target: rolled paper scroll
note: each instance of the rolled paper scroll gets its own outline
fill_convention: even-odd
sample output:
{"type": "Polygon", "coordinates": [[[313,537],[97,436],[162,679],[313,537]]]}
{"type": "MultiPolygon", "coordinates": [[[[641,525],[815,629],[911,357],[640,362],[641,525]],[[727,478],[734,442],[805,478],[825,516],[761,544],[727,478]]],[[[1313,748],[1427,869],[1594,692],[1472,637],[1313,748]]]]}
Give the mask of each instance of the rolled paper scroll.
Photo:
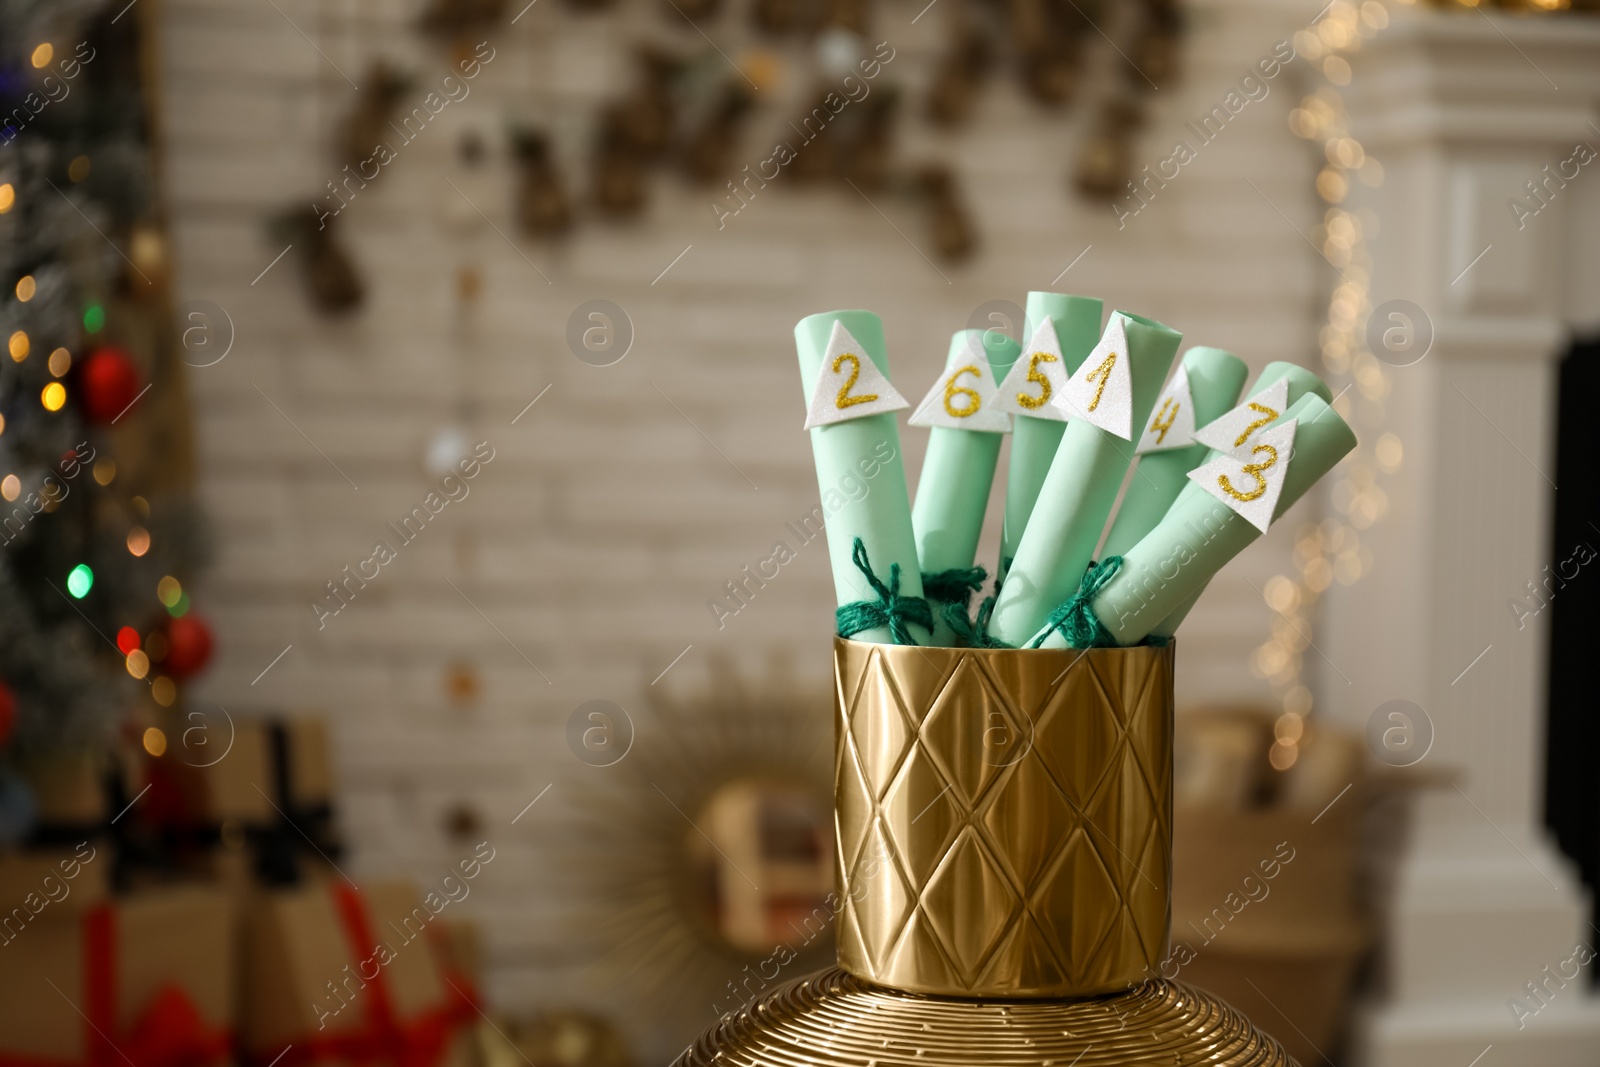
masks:
{"type": "Polygon", "coordinates": [[[1238,402],[1248,371],[1244,362],[1234,355],[1218,348],[1198,346],[1189,349],[1158,401],[1142,433],[1134,472],[1100,554],[1102,558],[1122,554],[1158,524],[1188,483],[1187,473],[1208,459],[1209,447],[1194,441],[1194,430],[1221,417],[1238,402]]]}
{"type": "Polygon", "coordinates": [[[929,441],[912,510],[912,524],[926,593],[934,612],[933,644],[949,647],[955,644],[955,635],[942,615],[943,604],[954,602],[965,606],[984,578],[974,563],[1004,433],[1010,430],[1011,417],[995,407],[996,392],[1020,353],[1020,345],[999,331],[964,330],[953,335],[945,368],[910,420],[912,425],[929,425],[929,441]]]}
{"type": "MultiPolygon", "coordinates": [[[[1154,631],[1155,627],[1198,593],[1226,563],[1261,536],[1262,532],[1252,521],[1197,484],[1196,492],[1185,491],[1161,522],[1123,556],[1121,566],[1108,576],[1087,606],[1112,642],[1120,646],[1138,644],[1154,631]]],[[[1315,393],[1306,393],[1269,427],[1265,439],[1275,430],[1291,434],[1292,448],[1286,453],[1274,449],[1272,462],[1258,464],[1264,473],[1270,465],[1288,464],[1277,483],[1278,495],[1270,516],[1277,519],[1356,446],[1356,438],[1346,423],[1315,393]]],[[[1041,647],[1064,647],[1069,643],[1059,628],[1035,635],[1041,647]]],[[[1246,478],[1238,478],[1223,487],[1228,493],[1245,486],[1246,478]]],[[[1233,455],[1242,462],[1250,459],[1249,452],[1233,455]]],[[[1234,493],[1239,500],[1252,493],[1234,493]]],[[[1110,558],[1096,568],[1108,568],[1110,558]]]]}
{"type": "MultiPolygon", "coordinates": [[[[1293,363],[1275,361],[1267,365],[1252,386],[1245,402],[1239,407],[1232,438],[1226,435],[1212,438],[1226,444],[1240,445],[1239,432],[1256,424],[1267,412],[1250,408],[1251,402],[1257,402],[1276,389],[1272,403],[1282,402],[1285,410],[1305,395],[1316,395],[1326,402],[1331,402],[1331,392],[1325,383],[1315,374],[1293,363]]],[[[1159,638],[1170,638],[1204,592],[1203,585],[1173,611],[1172,615],[1158,623],[1150,634],[1159,638]]],[[[1197,467],[1223,453],[1223,449],[1211,449],[1197,467]]],[[[1201,435],[1212,436],[1205,431],[1221,429],[1217,422],[1201,428],[1201,435]]],[[[1187,483],[1179,496],[1199,490],[1193,485],[1187,483]]],[[[1108,538],[1108,549],[1102,554],[1107,557],[1118,553],[1110,550],[1108,538]]]]}
{"type": "Polygon", "coordinates": [[[872,643],[927,643],[929,637],[909,501],[894,410],[911,406],[890,386],[882,325],[878,316],[868,311],[837,311],[808,316],[795,325],[795,333],[801,376],[809,406],[808,419],[820,491],[829,514],[825,527],[838,604],[842,610],[860,606],[882,622],[845,635],[872,643]]]}
{"type": "Polygon", "coordinates": [[[1097,546],[1133,455],[1135,427],[1146,427],[1181,340],[1180,333],[1152,320],[1116,310],[1100,340],[1062,391],[1062,404],[1072,415],[989,621],[988,635],[1011,646],[1021,645],[1035,635],[1050,614],[1076,591],[1097,546]]]}
{"type": "Polygon", "coordinates": [[[1019,358],[1007,380],[1002,383],[1001,403],[1016,416],[1009,460],[998,575],[1003,578],[1018,547],[1064,433],[1066,414],[1052,402],[1060,386],[1077,370],[1100,336],[1103,305],[1099,299],[1033,290],[1027,296],[1023,339],[1025,358],[1019,358]],[[1041,326],[1047,322],[1054,326],[1055,346],[1034,344],[1041,326]]]}

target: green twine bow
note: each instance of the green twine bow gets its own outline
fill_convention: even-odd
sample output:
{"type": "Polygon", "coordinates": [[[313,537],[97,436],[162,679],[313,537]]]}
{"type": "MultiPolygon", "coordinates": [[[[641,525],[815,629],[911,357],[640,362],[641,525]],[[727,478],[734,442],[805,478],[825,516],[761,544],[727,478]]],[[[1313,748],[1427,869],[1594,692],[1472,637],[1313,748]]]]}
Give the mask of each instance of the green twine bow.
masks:
{"type": "Polygon", "coordinates": [[[964,610],[969,605],[971,594],[980,590],[987,576],[986,571],[981,565],[966,569],[956,568],[933,573],[922,573],[923,594],[927,599],[943,601],[948,604],[960,604],[964,610]]]}
{"type": "Polygon", "coordinates": [[[1070,647],[1081,650],[1104,647],[1117,647],[1116,641],[1091,608],[1091,602],[1122,567],[1124,561],[1122,556],[1113,556],[1101,562],[1089,564],[1077,592],[1051,614],[1047,620],[1045,630],[1031,643],[1030,648],[1039,648],[1050,633],[1060,631],[1070,647]]]}
{"type": "Polygon", "coordinates": [[[858,633],[887,626],[895,643],[902,645],[917,645],[906,624],[912,622],[931,632],[933,625],[932,611],[926,600],[919,597],[902,597],[899,593],[901,568],[899,563],[891,563],[889,581],[887,585],[873,573],[863,541],[858,536],[853,543],[852,561],[866,578],[871,588],[879,597],[878,601],[858,601],[836,608],[836,628],[839,636],[847,639],[858,633]]]}
{"type": "Polygon", "coordinates": [[[987,634],[987,628],[997,597],[992,595],[981,600],[975,619],[970,619],[963,605],[952,603],[944,605],[943,616],[946,622],[962,642],[962,647],[994,649],[1005,649],[1013,647],[987,634]]]}

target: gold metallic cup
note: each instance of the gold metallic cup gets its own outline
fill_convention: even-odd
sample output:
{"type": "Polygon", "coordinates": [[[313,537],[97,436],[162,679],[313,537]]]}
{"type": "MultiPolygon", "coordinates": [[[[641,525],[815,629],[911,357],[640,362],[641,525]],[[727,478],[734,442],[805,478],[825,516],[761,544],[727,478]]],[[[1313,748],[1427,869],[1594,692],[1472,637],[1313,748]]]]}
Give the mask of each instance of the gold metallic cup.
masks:
{"type": "Polygon", "coordinates": [[[836,639],[836,810],[839,887],[838,957],[842,969],[863,980],[909,992],[968,998],[1077,998],[1120,992],[1157,975],[1169,936],[1172,804],[1173,649],[1146,647],[1090,650],[980,650],[881,645],[836,639]]]}

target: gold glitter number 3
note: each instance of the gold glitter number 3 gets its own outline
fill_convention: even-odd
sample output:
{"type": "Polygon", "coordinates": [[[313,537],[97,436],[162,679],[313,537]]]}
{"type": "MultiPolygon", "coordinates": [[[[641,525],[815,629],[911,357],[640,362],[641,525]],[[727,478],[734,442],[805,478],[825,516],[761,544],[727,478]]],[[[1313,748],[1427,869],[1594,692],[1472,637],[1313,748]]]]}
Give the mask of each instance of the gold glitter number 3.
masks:
{"type": "Polygon", "coordinates": [[[1279,417],[1279,413],[1267,406],[1250,401],[1248,408],[1256,412],[1261,413],[1262,417],[1249,424],[1238,437],[1234,443],[1234,447],[1242,446],[1254,431],[1270,423],[1279,417]]]}
{"type": "Polygon", "coordinates": [[[980,393],[970,388],[956,386],[956,382],[965,373],[981,379],[981,373],[977,366],[967,365],[956,370],[947,381],[944,392],[944,408],[950,416],[958,418],[970,417],[979,410],[981,403],[980,393]],[[953,401],[958,394],[970,399],[960,409],[953,405],[953,401]]]}
{"type": "Polygon", "coordinates": [[[1101,400],[1118,354],[1113,351],[1109,353],[1105,360],[1092,372],[1087,376],[1086,381],[1100,381],[1094,397],[1087,407],[1087,412],[1094,412],[1101,400]]]}
{"type": "Polygon", "coordinates": [[[850,353],[844,353],[835,358],[831,368],[835,374],[841,373],[842,366],[847,362],[852,366],[849,377],[839,389],[836,400],[837,409],[842,410],[855,405],[879,400],[878,394],[866,394],[858,396],[850,396],[850,390],[857,382],[860,375],[861,365],[857,355],[850,353]]]}
{"type": "Polygon", "coordinates": [[[1157,433],[1157,445],[1163,444],[1166,435],[1174,424],[1177,415],[1182,404],[1170,396],[1164,400],[1151,425],[1149,430],[1157,433]]]}
{"type": "Polygon", "coordinates": [[[1219,475],[1218,484],[1221,489],[1239,502],[1249,502],[1261,497],[1266,491],[1267,483],[1261,472],[1271,468],[1277,463],[1278,453],[1273,446],[1266,444],[1258,444],[1252,450],[1252,455],[1265,452],[1268,458],[1264,462],[1244,464],[1242,468],[1242,474],[1253,476],[1257,484],[1247,492],[1241,492],[1234,487],[1226,474],[1219,475]]]}
{"type": "Polygon", "coordinates": [[[1036,398],[1020,392],[1016,395],[1017,402],[1027,409],[1033,410],[1042,407],[1052,397],[1052,387],[1049,381],[1039,370],[1039,363],[1044,362],[1057,362],[1059,357],[1040,351],[1031,354],[1026,380],[1037,384],[1041,387],[1041,394],[1036,398]]]}

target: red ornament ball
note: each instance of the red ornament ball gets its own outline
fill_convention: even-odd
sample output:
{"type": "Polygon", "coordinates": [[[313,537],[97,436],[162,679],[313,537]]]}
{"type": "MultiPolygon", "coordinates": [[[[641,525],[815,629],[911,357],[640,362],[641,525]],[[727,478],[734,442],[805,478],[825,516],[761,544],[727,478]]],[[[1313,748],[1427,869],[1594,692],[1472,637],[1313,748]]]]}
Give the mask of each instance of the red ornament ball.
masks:
{"type": "Polygon", "coordinates": [[[9,740],[15,724],[16,714],[16,707],[14,694],[4,683],[0,681],[0,746],[4,746],[9,740]]]}
{"type": "Polygon", "coordinates": [[[82,406],[89,421],[102,424],[108,423],[123,413],[138,395],[140,386],[138,375],[132,360],[126,352],[113,346],[96,350],[82,365],[79,376],[82,406]]]}
{"type": "Polygon", "coordinates": [[[166,629],[168,649],[160,664],[166,673],[178,679],[187,678],[201,671],[210,660],[213,649],[213,639],[211,629],[205,621],[191,613],[169,620],[166,629]]]}

